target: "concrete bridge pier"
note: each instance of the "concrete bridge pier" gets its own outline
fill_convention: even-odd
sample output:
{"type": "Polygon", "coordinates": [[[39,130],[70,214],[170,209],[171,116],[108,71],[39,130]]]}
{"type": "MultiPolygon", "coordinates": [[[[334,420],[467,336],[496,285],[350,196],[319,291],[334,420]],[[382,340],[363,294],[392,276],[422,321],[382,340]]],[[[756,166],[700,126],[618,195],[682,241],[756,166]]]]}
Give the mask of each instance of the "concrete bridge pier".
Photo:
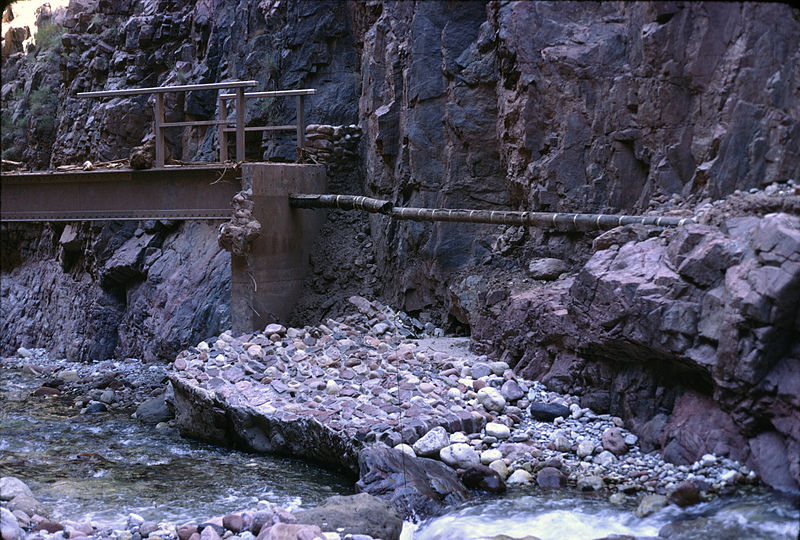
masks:
{"type": "Polygon", "coordinates": [[[254,204],[253,215],[262,225],[261,235],[255,240],[251,253],[246,257],[232,255],[232,297],[231,314],[234,333],[241,334],[263,329],[267,324],[286,321],[297,299],[302,292],[304,278],[309,266],[308,259],[315,237],[326,217],[325,212],[309,212],[290,208],[289,193],[325,193],[327,188],[326,168],[321,165],[274,163],[244,163],[242,167],[242,188],[252,187],[254,204]]]}

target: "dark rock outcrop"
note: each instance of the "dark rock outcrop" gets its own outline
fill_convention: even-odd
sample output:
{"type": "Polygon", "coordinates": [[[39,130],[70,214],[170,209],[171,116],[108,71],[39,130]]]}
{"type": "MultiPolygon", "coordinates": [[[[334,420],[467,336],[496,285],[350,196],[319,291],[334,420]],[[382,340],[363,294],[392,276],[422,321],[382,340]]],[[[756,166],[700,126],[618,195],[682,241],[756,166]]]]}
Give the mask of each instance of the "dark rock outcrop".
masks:
{"type": "Polygon", "coordinates": [[[375,445],[360,451],[359,458],[360,477],[356,487],[361,491],[387,499],[394,503],[404,517],[411,518],[422,518],[440,513],[446,506],[464,501],[467,497],[466,489],[459,480],[455,471],[441,462],[427,458],[412,458],[399,451],[383,445],[375,445]]]}
{"type": "Polygon", "coordinates": [[[195,221],[177,225],[169,222],[147,221],[142,222],[115,222],[99,225],[83,223],[37,225],[3,224],[0,234],[2,249],[2,273],[0,326],[3,335],[0,350],[6,355],[21,347],[44,347],[56,355],[78,360],[101,360],[113,357],[138,357],[148,362],[171,359],[183,349],[230,326],[230,257],[217,247],[214,225],[195,221]]]}

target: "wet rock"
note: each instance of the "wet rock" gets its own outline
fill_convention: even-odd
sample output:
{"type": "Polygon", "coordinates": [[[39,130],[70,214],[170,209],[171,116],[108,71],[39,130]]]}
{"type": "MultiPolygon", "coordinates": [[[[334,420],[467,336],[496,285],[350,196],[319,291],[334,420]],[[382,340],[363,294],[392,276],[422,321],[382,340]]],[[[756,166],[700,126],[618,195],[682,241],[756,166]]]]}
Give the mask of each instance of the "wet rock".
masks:
{"type": "Polygon", "coordinates": [[[174,417],[173,411],[166,401],[166,394],[153,397],[145,401],[137,407],[135,414],[137,419],[145,423],[154,425],[160,422],[166,422],[174,417]]]}
{"type": "Polygon", "coordinates": [[[33,528],[34,532],[39,531],[44,531],[51,534],[64,530],[64,526],[60,523],[45,519],[38,522],[33,528]]]}
{"type": "Polygon", "coordinates": [[[507,485],[527,485],[532,482],[532,478],[531,474],[527,471],[523,469],[516,469],[506,480],[507,485]]]}
{"type": "Polygon", "coordinates": [[[139,527],[139,532],[143,538],[147,537],[152,533],[158,530],[158,525],[155,521],[145,520],[139,527]]]}
{"type": "Polygon", "coordinates": [[[11,512],[21,511],[29,516],[40,515],[47,515],[48,513],[46,508],[37,500],[29,495],[19,494],[8,502],[7,507],[11,512]]]}
{"type": "Polygon", "coordinates": [[[577,484],[578,489],[583,492],[589,492],[600,491],[605,488],[605,483],[602,477],[592,475],[579,478],[577,484]]]}
{"type": "Polygon", "coordinates": [[[488,466],[480,465],[473,465],[458,471],[459,477],[467,488],[480,490],[495,493],[503,493],[506,489],[505,482],[498,472],[488,466]]]}
{"type": "Polygon", "coordinates": [[[188,540],[192,535],[197,533],[197,526],[193,525],[182,525],[177,528],[177,535],[180,540],[188,540]]]}
{"type": "Polygon", "coordinates": [[[360,476],[356,486],[359,490],[391,501],[405,518],[414,514],[420,517],[435,514],[443,510],[447,504],[456,504],[466,499],[467,491],[453,470],[442,463],[428,458],[416,458],[412,459],[400,452],[382,445],[376,445],[361,451],[359,455],[360,476]]]}
{"type": "Polygon", "coordinates": [[[298,524],[307,524],[316,525],[324,531],[336,531],[343,535],[348,534],[366,534],[376,538],[384,538],[388,540],[395,540],[399,538],[403,523],[403,519],[393,504],[381,498],[364,493],[351,496],[337,496],[329,498],[320,506],[312,509],[295,512],[298,524]]]}
{"type": "Polygon", "coordinates": [[[536,478],[537,484],[543,489],[558,489],[566,487],[567,478],[560,470],[552,467],[544,467],[537,473],[536,478]]]}
{"type": "Polygon", "coordinates": [[[669,502],[681,507],[686,507],[691,506],[700,502],[700,493],[697,487],[690,481],[684,481],[677,485],[671,492],[668,497],[669,502]]]}
{"type": "Polygon", "coordinates": [[[54,388],[46,386],[42,386],[31,393],[31,396],[36,397],[56,396],[61,394],[61,392],[58,388],[54,388]]]}
{"type": "Polygon", "coordinates": [[[107,412],[108,408],[104,403],[98,402],[91,402],[85,409],[84,414],[95,414],[105,412],[107,412]]]}
{"type": "Polygon", "coordinates": [[[256,540],[296,540],[300,539],[307,540],[312,540],[318,538],[323,538],[321,529],[315,525],[290,524],[284,523],[277,523],[269,527],[263,528],[256,540]]]}
{"type": "Polygon", "coordinates": [[[9,501],[19,495],[24,495],[29,497],[33,497],[33,494],[28,486],[21,480],[15,477],[9,476],[0,478],[0,500],[5,501],[9,501]]]}
{"type": "Polygon", "coordinates": [[[241,514],[228,514],[223,517],[223,527],[235,533],[240,533],[243,529],[243,520],[241,514]]]}
{"type": "Polygon", "coordinates": [[[668,500],[666,496],[655,494],[644,495],[635,512],[638,517],[642,518],[654,513],[664,507],[668,504],[668,500]]]}
{"type": "Polygon", "coordinates": [[[9,509],[0,506],[0,534],[3,540],[23,540],[25,537],[25,533],[18,523],[17,519],[9,509]]]}
{"type": "Polygon", "coordinates": [[[463,443],[456,443],[443,448],[440,452],[440,459],[448,465],[455,468],[467,468],[467,467],[480,464],[480,457],[476,450],[471,445],[463,443]]]}
{"type": "MultiPolygon", "coordinates": [[[[221,540],[223,533],[218,532],[217,527],[207,524],[209,525],[198,527],[201,529],[200,536],[200,540],[221,540]]],[[[218,527],[221,529],[223,527],[218,527]]]]}
{"type": "Polygon", "coordinates": [[[541,421],[550,422],[559,417],[567,418],[570,414],[570,410],[567,406],[552,403],[532,402],[529,407],[528,410],[532,418],[541,421]]]}
{"type": "Polygon", "coordinates": [[[438,457],[440,451],[450,444],[448,434],[444,428],[439,426],[431,430],[413,444],[414,453],[419,456],[426,457],[438,457]]]}

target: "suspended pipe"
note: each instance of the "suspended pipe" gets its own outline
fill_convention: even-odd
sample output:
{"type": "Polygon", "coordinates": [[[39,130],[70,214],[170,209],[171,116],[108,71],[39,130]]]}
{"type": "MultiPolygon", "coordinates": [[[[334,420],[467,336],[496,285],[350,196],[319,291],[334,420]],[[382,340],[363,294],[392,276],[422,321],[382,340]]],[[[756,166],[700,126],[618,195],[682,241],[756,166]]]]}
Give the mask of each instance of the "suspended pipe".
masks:
{"type": "Polygon", "coordinates": [[[578,231],[605,230],[624,225],[637,224],[667,227],[675,227],[695,223],[691,218],[597,214],[561,213],[451,209],[440,209],[396,207],[389,201],[360,196],[308,194],[291,194],[289,198],[290,205],[294,208],[312,209],[327,208],[346,210],[360,210],[387,215],[394,219],[418,221],[440,221],[538,227],[578,231]]]}

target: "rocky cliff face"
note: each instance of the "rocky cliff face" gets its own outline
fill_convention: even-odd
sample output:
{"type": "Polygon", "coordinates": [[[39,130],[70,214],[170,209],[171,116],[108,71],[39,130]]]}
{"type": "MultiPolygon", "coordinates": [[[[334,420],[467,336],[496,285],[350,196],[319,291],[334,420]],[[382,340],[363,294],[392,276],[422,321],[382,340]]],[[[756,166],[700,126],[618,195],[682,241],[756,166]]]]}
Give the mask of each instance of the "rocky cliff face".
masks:
{"type": "Polygon", "coordinates": [[[230,258],[217,247],[215,226],[203,222],[179,223],[147,221],[112,223],[96,226],[87,224],[4,224],[2,230],[2,316],[0,326],[3,336],[0,352],[8,355],[19,347],[43,347],[60,356],[85,361],[134,356],[148,362],[172,358],[181,350],[230,326],[230,258]]]}
{"type": "MultiPolygon", "coordinates": [[[[363,28],[361,123],[369,134],[364,158],[365,186],[371,193],[411,206],[436,205],[552,211],[642,211],[675,195],[718,198],[734,191],[800,177],[800,13],[787,5],[660,3],[400,2],[362,5],[360,21],[363,28]]],[[[445,281],[453,269],[482,260],[497,230],[472,226],[399,224],[382,221],[372,227],[385,264],[386,292],[410,310],[441,303],[447,296],[445,281]]]]}

